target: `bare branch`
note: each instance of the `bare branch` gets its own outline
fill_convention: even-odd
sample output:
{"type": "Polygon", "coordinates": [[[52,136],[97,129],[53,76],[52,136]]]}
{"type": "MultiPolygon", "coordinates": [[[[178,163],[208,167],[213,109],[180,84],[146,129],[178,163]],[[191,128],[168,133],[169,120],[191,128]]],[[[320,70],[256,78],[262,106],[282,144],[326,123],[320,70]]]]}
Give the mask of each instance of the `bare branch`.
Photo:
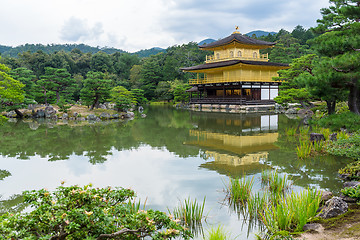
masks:
{"type": "Polygon", "coordinates": [[[335,71],[344,73],[348,73],[351,71],[349,70],[344,70],[336,68],[337,67],[332,67],[335,71]]]}

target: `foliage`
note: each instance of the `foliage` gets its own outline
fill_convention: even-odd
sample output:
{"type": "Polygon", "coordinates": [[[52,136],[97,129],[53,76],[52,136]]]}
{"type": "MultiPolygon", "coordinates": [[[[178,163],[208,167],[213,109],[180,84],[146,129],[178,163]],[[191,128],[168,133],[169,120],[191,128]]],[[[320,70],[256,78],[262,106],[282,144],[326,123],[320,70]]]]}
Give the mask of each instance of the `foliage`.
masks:
{"type": "Polygon", "coordinates": [[[347,131],[352,132],[359,130],[360,130],[360,126],[359,124],[360,120],[359,116],[353,113],[349,112],[345,112],[345,113],[330,115],[317,120],[312,121],[318,125],[325,128],[329,128],[333,131],[338,131],[342,129],[346,129],[347,131]]]}
{"type": "Polygon", "coordinates": [[[109,100],[117,105],[114,107],[117,108],[118,111],[125,111],[130,108],[133,103],[133,99],[130,91],[129,91],[125,88],[121,86],[119,86],[112,88],[110,91],[110,96],[109,100]]]}
{"type": "Polygon", "coordinates": [[[226,240],[230,238],[230,233],[225,231],[223,227],[220,225],[216,226],[218,227],[213,227],[208,230],[206,235],[204,239],[209,240],[226,240]]]}
{"type": "Polygon", "coordinates": [[[205,196],[202,203],[197,202],[197,200],[191,200],[190,197],[187,199],[185,199],[183,203],[181,201],[179,206],[175,207],[172,212],[175,218],[182,222],[184,226],[186,226],[190,228],[192,232],[196,232],[200,229],[202,228],[202,221],[205,217],[204,214],[205,200],[205,196]]]}
{"type": "Polygon", "coordinates": [[[173,91],[174,97],[174,101],[177,102],[188,102],[189,100],[189,94],[185,91],[191,88],[192,87],[187,84],[182,84],[175,86],[175,87],[173,91]]]}
{"type": "Polygon", "coordinates": [[[334,142],[330,142],[327,147],[326,151],[331,154],[338,156],[344,156],[355,159],[356,160],[360,160],[360,134],[358,133],[357,133],[352,135],[347,138],[340,138],[336,141],[334,142]]]}
{"type": "Polygon", "coordinates": [[[292,103],[296,103],[301,102],[301,103],[306,102],[308,102],[310,95],[308,91],[304,88],[298,89],[293,88],[289,89],[280,91],[278,96],[274,98],[275,101],[280,104],[292,103]]]}
{"type": "Polygon", "coordinates": [[[318,20],[318,26],[312,30],[316,32],[322,34],[311,41],[315,49],[322,57],[321,62],[326,70],[322,72],[322,78],[315,79],[318,81],[321,80],[331,83],[331,86],[338,89],[338,93],[347,92],[348,100],[349,110],[360,115],[358,103],[359,101],[359,85],[360,55],[359,51],[360,47],[360,37],[358,33],[360,30],[359,16],[360,18],[359,3],[357,0],[330,0],[330,7],[321,9],[322,19],[318,20]]]}
{"type": "Polygon", "coordinates": [[[139,106],[142,105],[146,104],[149,101],[145,98],[144,93],[144,91],[140,89],[132,89],[131,92],[132,97],[134,102],[135,102],[135,104],[139,106]]]}
{"type": "Polygon", "coordinates": [[[300,145],[296,147],[296,152],[299,159],[305,159],[311,156],[311,152],[313,148],[312,142],[308,140],[300,140],[300,145]]]}
{"type": "Polygon", "coordinates": [[[178,235],[188,239],[191,234],[163,212],[151,210],[140,210],[136,213],[127,202],[133,198],[135,194],[132,190],[120,188],[113,189],[109,188],[93,188],[90,184],[83,187],[75,186],[65,187],[60,185],[55,192],[50,192],[45,189],[29,191],[24,192],[24,201],[32,207],[31,211],[27,213],[5,214],[0,218],[0,235],[7,239],[19,238],[24,239],[107,239],[115,238],[130,239],[141,239],[147,236],[153,239],[171,239],[178,235]]]}
{"type": "Polygon", "coordinates": [[[228,184],[226,184],[226,188],[225,191],[227,195],[228,200],[230,204],[235,206],[239,204],[244,204],[250,199],[254,182],[254,178],[248,179],[244,177],[240,179],[236,179],[230,178],[228,184]]]}
{"type": "Polygon", "coordinates": [[[356,161],[348,164],[343,168],[339,170],[340,175],[341,174],[345,174],[348,175],[350,179],[359,179],[358,173],[360,172],[360,161],[356,161]]]}
{"type": "Polygon", "coordinates": [[[80,93],[81,99],[87,105],[91,105],[91,110],[99,105],[100,103],[105,101],[109,96],[109,92],[111,88],[111,80],[108,79],[104,73],[100,72],[88,72],[85,79],[84,80],[83,84],[84,84],[83,88],[80,93]]]}
{"type": "Polygon", "coordinates": [[[0,63],[0,111],[5,110],[16,109],[20,107],[24,100],[24,93],[23,89],[24,85],[19,81],[12,78],[10,74],[10,68],[9,68],[3,64],[0,63]]]}
{"type": "Polygon", "coordinates": [[[58,105],[60,113],[61,112],[67,113],[68,111],[71,107],[72,106],[68,104],[65,99],[61,98],[60,99],[57,105],[58,105]]]}
{"type": "Polygon", "coordinates": [[[268,186],[270,191],[270,192],[278,194],[283,193],[290,188],[291,184],[290,180],[288,179],[287,175],[280,175],[278,171],[276,170],[274,171],[263,171],[261,175],[261,179],[263,184],[268,186]]]}
{"type": "Polygon", "coordinates": [[[356,186],[358,187],[347,187],[341,190],[342,193],[346,196],[348,196],[352,198],[356,198],[359,203],[360,199],[360,185],[356,186]]]}
{"type": "Polygon", "coordinates": [[[316,215],[316,212],[319,207],[321,199],[321,193],[315,190],[306,190],[299,193],[292,193],[281,199],[273,205],[269,205],[264,209],[264,213],[262,215],[262,220],[265,225],[270,232],[275,233],[281,231],[302,231],[303,226],[305,225],[308,219],[316,215]]]}

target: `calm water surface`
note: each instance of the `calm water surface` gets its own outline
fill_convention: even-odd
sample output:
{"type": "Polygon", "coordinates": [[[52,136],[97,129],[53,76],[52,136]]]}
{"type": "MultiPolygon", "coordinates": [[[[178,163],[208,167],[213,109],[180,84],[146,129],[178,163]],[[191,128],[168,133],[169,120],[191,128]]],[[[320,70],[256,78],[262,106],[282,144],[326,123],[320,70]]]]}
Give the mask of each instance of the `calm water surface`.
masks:
{"type": "Polygon", "coordinates": [[[264,115],[196,112],[163,107],[151,107],[145,110],[147,118],[138,118],[129,122],[105,122],[83,126],[55,125],[50,122],[36,122],[30,121],[9,122],[0,127],[0,212],[7,211],[10,207],[21,209],[21,191],[44,188],[53,190],[64,180],[67,185],[82,185],[93,183],[95,187],[120,186],[134,189],[141,200],[147,199],[147,207],[166,211],[178,205],[179,201],[189,197],[200,201],[206,196],[206,212],[208,216],[204,229],[221,224],[238,239],[254,239],[260,227],[250,225],[227,205],[225,200],[224,183],[231,177],[255,177],[254,191],[261,191],[260,176],[263,169],[276,169],[291,176],[294,190],[310,187],[338,192],[341,187],[341,182],[337,177],[337,170],[345,165],[347,161],[331,157],[318,157],[303,161],[297,159],[294,149],[296,145],[295,141],[284,134],[286,128],[295,127],[300,123],[296,120],[292,120],[284,115],[264,115]]]}

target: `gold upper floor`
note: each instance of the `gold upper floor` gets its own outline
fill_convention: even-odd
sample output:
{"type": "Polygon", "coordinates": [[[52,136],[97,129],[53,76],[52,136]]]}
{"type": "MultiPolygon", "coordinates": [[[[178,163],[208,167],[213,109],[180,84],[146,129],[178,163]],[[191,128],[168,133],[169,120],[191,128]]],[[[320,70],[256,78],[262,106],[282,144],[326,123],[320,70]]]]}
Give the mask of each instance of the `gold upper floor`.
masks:
{"type": "Polygon", "coordinates": [[[214,51],[213,55],[208,55],[207,54],[205,63],[211,63],[221,61],[232,60],[236,59],[237,60],[246,60],[259,61],[263,61],[267,62],[269,60],[268,58],[268,54],[261,54],[260,51],[260,47],[256,46],[253,46],[235,43],[227,45],[226,46],[218,47],[211,49],[214,51]]]}

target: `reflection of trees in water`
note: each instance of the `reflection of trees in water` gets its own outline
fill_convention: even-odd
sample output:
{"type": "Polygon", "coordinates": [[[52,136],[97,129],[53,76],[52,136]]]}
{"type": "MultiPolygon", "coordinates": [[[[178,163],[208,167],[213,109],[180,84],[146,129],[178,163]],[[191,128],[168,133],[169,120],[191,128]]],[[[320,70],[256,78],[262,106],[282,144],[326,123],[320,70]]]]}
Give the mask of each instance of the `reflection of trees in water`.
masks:
{"type": "Polygon", "coordinates": [[[33,125],[33,122],[27,122],[19,121],[15,123],[6,123],[0,127],[0,135],[3,136],[0,140],[0,154],[9,157],[14,157],[20,159],[28,159],[32,156],[38,155],[51,161],[66,160],[72,155],[86,156],[92,164],[106,162],[106,156],[110,155],[113,149],[120,151],[137,148],[142,144],[147,144],[153,147],[160,148],[166,147],[171,152],[182,157],[195,156],[198,154],[198,149],[182,145],[184,139],[188,138],[188,130],[192,127],[189,116],[189,112],[185,111],[179,111],[173,108],[166,109],[158,107],[152,108],[147,112],[148,117],[144,119],[136,119],[127,123],[115,122],[93,124],[82,126],[71,127],[67,125],[55,126],[47,124],[39,125],[36,130],[31,130],[28,125],[33,125]]]}
{"type": "Polygon", "coordinates": [[[5,200],[0,200],[0,215],[7,213],[15,213],[23,211],[27,206],[27,204],[23,202],[23,195],[16,194],[14,195],[5,200]]]}
{"type": "Polygon", "coordinates": [[[10,172],[6,170],[1,170],[0,168],[0,180],[2,180],[7,177],[11,176],[11,173],[10,172]]]}

